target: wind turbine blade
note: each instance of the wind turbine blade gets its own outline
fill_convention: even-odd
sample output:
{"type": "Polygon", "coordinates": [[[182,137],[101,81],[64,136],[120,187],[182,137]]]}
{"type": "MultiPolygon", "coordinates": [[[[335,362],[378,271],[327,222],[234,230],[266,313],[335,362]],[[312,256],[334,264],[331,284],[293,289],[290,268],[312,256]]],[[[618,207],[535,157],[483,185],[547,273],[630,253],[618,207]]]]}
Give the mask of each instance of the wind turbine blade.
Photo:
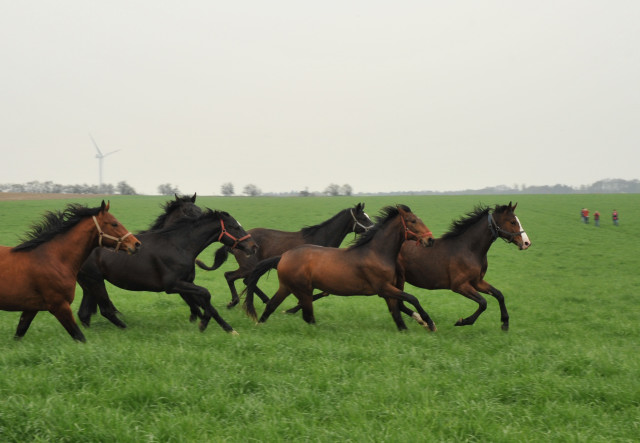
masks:
{"type": "Polygon", "coordinates": [[[117,152],[121,150],[119,149],[112,151],[107,153],[102,156],[105,157],[109,155],[117,152]]]}
{"type": "Polygon", "coordinates": [[[102,157],[103,155],[97,144],[91,134],[89,134],[90,137],[99,155],[99,157],[102,157]]]}

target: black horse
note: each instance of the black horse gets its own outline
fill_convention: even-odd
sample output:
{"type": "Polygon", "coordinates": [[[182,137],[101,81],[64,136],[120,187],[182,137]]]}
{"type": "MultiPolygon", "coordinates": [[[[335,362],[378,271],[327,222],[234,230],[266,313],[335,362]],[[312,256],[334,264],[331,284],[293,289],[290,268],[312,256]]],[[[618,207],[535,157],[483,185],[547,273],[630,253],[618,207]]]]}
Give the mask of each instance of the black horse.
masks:
{"type": "MultiPolygon", "coordinates": [[[[248,231],[259,247],[258,251],[255,255],[248,257],[225,246],[218,249],[215,255],[214,264],[210,267],[199,260],[195,262],[200,268],[208,270],[215,270],[227,260],[229,251],[233,253],[239,265],[238,269],[224,273],[233,298],[227,307],[231,308],[238,304],[239,296],[235,286],[235,281],[241,278],[245,279],[252,273],[258,262],[272,257],[279,256],[288,250],[304,244],[309,244],[328,247],[339,247],[347,235],[352,232],[359,234],[364,233],[373,226],[373,222],[364,211],[364,203],[359,203],[353,207],[342,210],[329,219],[317,225],[305,227],[298,231],[290,232],[264,228],[255,228],[248,231]]],[[[259,287],[255,286],[254,290],[264,303],[268,302],[269,298],[259,287]]],[[[192,321],[197,313],[192,310],[192,321]]]]}
{"type": "Polygon", "coordinates": [[[226,323],[210,303],[211,295],[207,289],[194,283],[196,257],[213,242],[218,241],[234,249],[238,249],[249,255],[256,252],[257,246],[253,240],[233,217],[226,212],[208,209],[198,218],[183,218],[166,227],[141,233],[137,237],[145,240],[145,246],[135,260],[128,260],[126,256],[116,258],[116,254],[94,251],[83,265],[78,276],[78,282],[83,290],[83,298],[77,315],[85,326],[89,326],[91,317],[95,310],[90,308],[96,303],[100,306],[101,314],[119,327],[126,327],[125,323],[118,319],[105,287],[104,279],[124,290],[177,293],[191,306],[201,308],[204,312],[201,318],[200,331],[205,330],[212,316],[225,331],[235,333],[232,327],[226,323]]]}

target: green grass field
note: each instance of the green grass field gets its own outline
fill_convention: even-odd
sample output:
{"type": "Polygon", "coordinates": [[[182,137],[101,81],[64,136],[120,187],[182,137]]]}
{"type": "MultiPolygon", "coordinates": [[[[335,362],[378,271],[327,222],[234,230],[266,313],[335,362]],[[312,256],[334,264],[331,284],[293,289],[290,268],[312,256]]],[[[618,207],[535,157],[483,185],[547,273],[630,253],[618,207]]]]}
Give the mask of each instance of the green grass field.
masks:
{"type": "MultiPolygon", "coordinates": [[[[510,316],[510,332],[501,331],[498,303],[490,297],[487,310],[472,327],[453,327],[456,320],[473,312],[478,305],[450,291],[427,291],[408,286],[436,322],[439,331],[431,334],[407,318],[408,332],[398,332],[382,299],[375,297],[329,297],[315,303],[316,326],[307,325],[300,317],[277,313],[258,327],[239,308],[225,309],[230,296],[222,272],[236,268],[232,258],[217,272],[198,271],[196,281],[213,292],[213,304],[240,335],[228,335],[212,321],[204,333],[188,321],[189,309],[177,295],[127,292],[108,284],[108,289],[129,328],[120,330],[98,315],[85,333],[87,344],[75,343],[50,313],[40,312],[22,341],[12,339],[20,313],[0,311],[0,441],[136,442],[225,441],[485,441],[500,442],[529,441],[610,442],[636,441],[640,432],[640,312],[639,195],[519,195],[517,213],[533,244],[526,252],[498,240],[490,250],[487,280],[504,293],[510,316]],[[579,210],[583,207],[602,212],[601,227],[580,223],[579,210]],[[614,227],[609,216],[614,207],[620,212],[620,226],[614,227]]],[[[324,221],[342,209],[363,201],[372,217],[386,204],[405,203],[440,237],[452,221],[480,204],[508,204],[509,196],[394,196],[390,197],[278,198],[232,198],[198,197],[198,205],[229,211],[247,228],[266,227],[292,231],[324,221]]],[[[60,209],[71,200],[98,207],[100,199],[0,202],[0,244],[13,245],[46,210],[60,209]]],[[[112,197],[111,212],[132,231],[144,229],[157,217],[165,197],[112,197]]],[[[260,284],[270,294],[276,290],[277,279],[274,272],[260,284]]],[[[217,243],[199,256],[211,264],[217,243]]],[[[282,304],[282,310],[296,304],[292,296],[282,304]]],[[[75,314],[82,293],[78,287],[75,314]]]]}

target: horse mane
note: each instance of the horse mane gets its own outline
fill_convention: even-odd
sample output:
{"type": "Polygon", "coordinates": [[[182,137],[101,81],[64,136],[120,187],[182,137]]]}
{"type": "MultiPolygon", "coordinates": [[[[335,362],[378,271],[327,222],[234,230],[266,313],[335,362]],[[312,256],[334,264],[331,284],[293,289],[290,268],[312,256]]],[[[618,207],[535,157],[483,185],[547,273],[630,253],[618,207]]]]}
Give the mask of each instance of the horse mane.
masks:
{"type": "Polygon", "coordinates": [[[354,248],[359,247],[371,241],[378,231],[382,229],[387,223],[399,214],[399,208],[406,212],[411,212],[411,209],[405,205],[400,204],[396,206],[388,206],[381,209],[380,214],[374,218],[375,222],[374,226],[361,235],[357,239],[349,248],[354,248]]]}
{"type": "Polygon", "coordinates": [[[199,217],[195,218],[182,218],[178,220],[174,223],[168,226],[163,227],[152,232],[155,233],[165,233],[174,231],[182,229],[186,226],[194,226],[194,225],[209,221],[211,219],[215,220],[219,220],[224,217],[228,217],[231,215],[225,211],[213,210],[209,208],[205,208],[203,212],[199,217]]]}
{"type": "Polygon", "coordinates": [[[46,242],[52,240],[55,236],[66,233],[70,230],[86,217],[98,215],[102,208],[101,207],[91,208],[78,204],[73,203],[67,205],[65,209],[61,211],[48,211],[44,214],[43,219],[40,223],[33,224],[30,231],[20,240],[20,244],[12,248],[12,251],[26,251],[31,250],[46,242]]]}
{"type": "Polygon", "coordinates": [[[161,205],[164,211],[162,214],[158,216],[148,229],[139,232],[139,234],[143,234],[152,231],[158,230],[162,228],[168,216],[174,211],[179,208],[180,204],[192,202],[192,197],[187,196],[183,196],[178,199],[170,200],[161,205]]]}
{"type": "MultiPolygon", "coordinates": [[[[458,219],[453,221],[450,226],[449,231],[442,235],[442,239],[458,237],[469,229],[469,227],[473,225],[485,217],[486,220],[488,213],[492,210],[489,206],[479,205],[469,212],[458,219]]],[[[493,208],[493,212],[498,213],[504,212],[508,209],[507,205],[497,205],[493,208]]]]}
{"type": "Polygon", "coordinates": [[[321,223],[316,225],[303,227],[300,231],[304,239],[308,239],[314,236],[317,232],[331,223],[344,214],[347,209],[344,209],[339,212],[329,219],[324,221],[321,223]]]}

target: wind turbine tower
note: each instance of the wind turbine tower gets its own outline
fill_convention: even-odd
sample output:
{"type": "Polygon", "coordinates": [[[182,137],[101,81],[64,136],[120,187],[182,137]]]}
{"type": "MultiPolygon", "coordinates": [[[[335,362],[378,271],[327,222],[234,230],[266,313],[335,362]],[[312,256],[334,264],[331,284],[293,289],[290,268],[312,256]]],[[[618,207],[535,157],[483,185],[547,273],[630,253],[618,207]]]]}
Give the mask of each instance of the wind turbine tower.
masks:
{"type": "Polygon", "coordinates": [[[103,161],[105,157],[114,153],[120,151],[120,149],[116,150],[103,154],[91,134],[89,134],[94,146],[95,146],[97,152],[96,157],[97,159],[98,157],[99,165],[99,189],[102,190],[103,165],[103,161]]]}

